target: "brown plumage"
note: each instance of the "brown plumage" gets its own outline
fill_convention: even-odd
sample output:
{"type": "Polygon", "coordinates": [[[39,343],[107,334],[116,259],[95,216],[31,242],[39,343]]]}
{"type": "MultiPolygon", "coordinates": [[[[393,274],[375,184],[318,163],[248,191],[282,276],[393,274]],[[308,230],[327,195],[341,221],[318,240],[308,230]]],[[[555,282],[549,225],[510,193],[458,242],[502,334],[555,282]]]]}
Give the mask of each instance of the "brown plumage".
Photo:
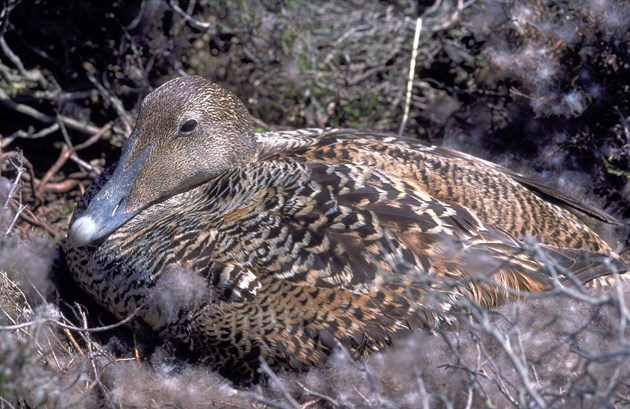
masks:
{"type": "Polygon", "coordinates": [[[448,324],[459,300],[468,300],[485,307],[494,307],[525,292],[543,291],[554,285],[541,260],[523,249],[523,237],[532,237],[539,242],[542,254],[561,271],[572,272],[580,281],[607,280],[604,258],[626,270],[607,244],[561,204],[609,221],[608,216],[489,162],[453,151],[373,132],[325,129],[253,134],[248,113],[235,96],[200,77],[180,77],[158,88],[143,101],[137,124],[118,165],[107,170],[88,190],[77,207],[64,248],[74,279],[94,299],[121,319],[140,307],[136,320],[148,325],[155,332],[182,343],[232,377],[252,377],[262,358],[275,367],[303,369],[321,361],[339,342],[357,356],[380,349],[411,330],[448,324]]]}

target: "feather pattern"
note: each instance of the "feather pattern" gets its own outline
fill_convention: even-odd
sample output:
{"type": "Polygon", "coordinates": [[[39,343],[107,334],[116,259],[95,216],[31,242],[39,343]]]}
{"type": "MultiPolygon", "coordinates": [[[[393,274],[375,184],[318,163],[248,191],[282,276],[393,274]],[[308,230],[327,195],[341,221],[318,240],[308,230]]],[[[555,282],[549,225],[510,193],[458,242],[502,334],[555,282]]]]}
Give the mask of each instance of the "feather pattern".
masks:
{"type": "Polygon", "coordinates": [[[138,320],[157,333],[184,344],[232,377],[255,377],[261,357],[274,367],[302,370],[322,361],[338,343],[358,357],[380,349],[412,330],[452,324],[458,299],[465,299],[490,309],[527,292],[545,291],[554,285],[541,260],[523,250],[523,238],[534,237],[547,259],[563,271],[571,272],[585,283],[606,276],[609,263],[628,269],[599,236],[561,205],[581,209],[573,200],[548,201],[522,177],[493,164],[467,155],[383,134],[352,130],[316,129],[255,134],[242,131],[247,125],[229,123],[248,120],[232,95],[199,77],[182,77],[164,85],[146,98],[136,128],[120,161],[95,180],[78,204],[64,248],[72,275],[84,290],[121,319],[139,307],[138,320]],[[253,152],[225,160],[231,151],[226,145],[251,138],[255,143],[253,152]],[[156,197],[150,186],[178,176],[186,189],[176,188],[156,197]],[[181,282],[201,283],[183,295],[173,294],[166,303],[162,294],[171,284],[181,282]],[[177,124],[193,117],[198,124],[199,137],[177,135],[177,124]],[[116,199],[111,186],[130,186],[126,198],[116,199]],[[162,153],[171,138],[182,138],[178,150],[162,153]],[[143,172],[154,160],[161,160],[163,171],[143,172]],[[154,124],[141,122],[160,114],[161,109],[170,111],[154,124]],[[200,150],[193,158],[179,157],[189,151],[186,143],[200,150]],[[208,166],[201,181],[198,166],[208,166]],[[139,172],[134,171],[137,161],[144,161],[139,172]],[[215,125],[217,114],[225,123],[215,125]]]}

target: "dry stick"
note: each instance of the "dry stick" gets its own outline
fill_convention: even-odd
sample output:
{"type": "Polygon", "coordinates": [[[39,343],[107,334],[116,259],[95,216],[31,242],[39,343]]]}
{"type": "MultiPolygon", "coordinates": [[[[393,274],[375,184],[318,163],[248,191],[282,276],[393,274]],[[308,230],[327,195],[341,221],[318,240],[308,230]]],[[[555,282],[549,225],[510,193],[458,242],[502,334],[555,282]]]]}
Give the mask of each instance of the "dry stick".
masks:
{"type": "Polygon", "coordinates": [[[133,350],[134,354],[134,357],[135,361],[139,367],[141,364],[140,353],[138,348],[134,346],[133,350]]]}
{"type": "Polygon", "coordinates": [[[44,176],[40,182],[36,192],[36,195],[41,197],[45,187],[48,182],[61,168],[65,163],[71,154],[73,150],[65,144],[62,147],[62,151],[59,157],[55,163],[51,167],[44,176]]]}
{"type": "Polygon", "coordinates": [[[12,404],[13,403],[2,396],[0,396],[0,403],[2,403],[2,407],[4,407],[4,405],[7,405],[8,408],[15,409],[15,406],[12,404]]]}
{"type": "Polygon", "coordinates": [[[59,124],[55,123],[50,126],[40,130],[40,131],[34,133],[25,131],[21,129],[16,131],[12,134],[8,136],[2,138],[2,149],[8,146],[16,139],[38,139],[46,136],[51,134],[55,132],[59,129],[59,124]]]}
{"type": "MultiPolygon", "coordinates": [[[[14,8],[19,4],[19,1],[6,1],[6,0],[2,2],[4,7],[0,9],[0,37],[3,37],[9,22],[9,15],[14,8]]],[[[6,403],[11,407],[14,407],[7,401],[6,403]]],[[[3,402],[5,401],[3,397],[3,402]]]]}
{"type": "MultiPolygon", "coordinates": [[[[0,103],[20,113],[31,117],[41,122],[49,124],[55,123],[56,119],[45,114],[29,106],[14,101],[10,98],[7,95],[4,91],[0,90],[0,103]]],[[[91,125],[82,123],[72,118],[62,116],[58,116],[59,120],[66,126],[76,131],[79,131],[84,133],[93,134],[99,132],[99,129],[91,125]]]]}
{"type": "Polygon", "coordinates": [[[436,11],[440,6],[442,2],[441,0],[436,0],[434,4],[423,12],[424,15],[428,15],[436,11]]]}
{"type": "Polygon", "coordinates": [[[85,141],[77,145],[75,145],[73,149],[75,152],[81,150],[90,146],[97,142],[103,135],[103,134],[111,129],[112,125],[111,121],[105,125],[93,135],[85,141]]]}
{"type": "Polygon", "coordinates": [[[43,318],[18,324],[6,326],[0,326],[0,331],[11,331],[30,327],[36,325],[47,323],[52,323],[62,328],[83,333],[93,333],[111,330],[126,324],[132,320],[141,308],[142,307],[138,307],[129,315],[125,318],[111,325],[91,328],[83,327],[78,327],[66,324],[58,320],[50,318],[43,318]]]}
{"type": "MultiPolygon", "coordinates": [[[[482,377],[487,379],[494,383],[504,395],[506,393],[502,391],[505,389],[504,385],[499,383],[496,379],[487,374],[485,370],[479,368],[479,363],[477,369],[472,369],[468,367],[463,358],[461,352],[461,346],[459,342],[455,342],[448,337],[443,331],[439,331],[438,333],[446,343],[449,349],[453,354],[457,361],[457,365],[452,365],[448,364],[439,366],[438,368],[442,368],[453,369],[464,372],[467,374],[470,381],[468,393],[470,393],[471,388],[480,389],[483,391],[483,387],[478,378],[482,377]]],[[[488,354],[480,343],[482,341],[477,337],[473,336],[473,343],[474,341],[478,351],[482,352],[484,356],[488,356],[488,354]]],[[[491,359],[487,361],[495,373],[499,372],[494,361],[491,359]]],[[[510,402],[516,405],[515,401],[511,397],[507,396],[510,402]]]]}
{"type": "MultiPolygon", "coordinates": [[[[17,156],[18,165],[11,161],[11,163],[17,172],[14,182],[12,184],[6,200],[4,204],[2,209],[6,210],[11,203],[12,205],[15,198],[15,194],[18,193],[21,177],[24,171],[24,167],[22,165],[22,156],[21,154],[17,156]]],[[[11,223],[4,234],[4,236],[8,236],[12,230],[20,216],[20,214],[28,207],[21,203],[22,196],[20,189],[17,202],[17,209],[15,209],[15,214],[11,223]]]]}
{"type": "Polygon", "coordinates": [[[95,74],[97,69],[90,63],[86,62],[83,65],[88,80],[95,86],[102,98],[112,106],[125,126],[125,134],[129,135],[132,131],[133,122],[129,114],[124,107],[124,105],[121,100],[108,89],[105,85],[98,81],[95,74]]]}
{"type": "MultiPolygon", "coordinates": [[[[57,371],[60,372],[62,371],[62,367],[60,362],[55,351],[55,349],[52,344],[49,337],[47,335],[46,338],[48,345],[48,350],[52,356],[57,366],[57,371]]],[[[45,357],[48,364],[49,360],[47,358],[48,354],[47,354],[43,357],[45,357]]],[[[57,337],[56,341],[58,342],[59,340],[57,337]]],[[[68,351],[63,351],[66,352],[68,351]]]]}
{"type": "Polygon", "coordinates": [[[390,69],[391,67],[384,65],[379,66],[368,69],[364,72],[356,75],[351,78],[347,79],[347,85],[351,86],[356,85],[373,75],[380,72],[384,72],[390,69]]]}
{"type": "Polygon", "coordinates": [[[312,390],[308,388],[302,383],[298,381],[297,380],[297,385],[300,386],[305,394],[314,396],[320,399],[320,400],[324,400],[330,403],[335,407],[340,407],[339,402],[333,398],[329,396],[312,390]]]}
{"type": "Polygon", "coordinates": [[[416,381],[422,404],[422,409],[429,409],[429,396],[427,392],[425,384],[423,379],[422,374],[419,370],[414,370],[414,374],[416,381]]]}
{"type": "Polygon", "coordinates": [[[7,237],[12,230],[20,217],[22,213],[27,207],[27,205],[19,204],[19,205],[15,211],[15,215],[10,225],[4,234],[7,237]]]}
{"type": "Polygon", "coordinates": [[[72,154],[93,144],[106,132],[112,127],[112,123],[108,123],[86,141],[71,148],[70,149],[66,143],[62,147],[62,152],[57,160],[46,173],[42,179],[37,190],[37,194],[41,197],[46,185],[50,180],[61,168],[66,162],[72,154]]]}
{"type": "Polygon", "coordinates": [[[30,81],[36,81],[41,85],[45,85],[45,81],[43,76],[40,70],[26,70],[22,62],[18,56],[11,50],[3,36],[0,39],[0,48],[7,57],[14,65],[20,73],[24,78],[30,81]]]}
{"type": "Polygon", "coordinates": [[[57,113],[57,122],[60,126],[60,131],[65,142],[68,147],[72,148],[73,144],[69,135],[67,129],[59,119],[58,116],[59,116],[57,113]]]}
{"type": "Polygon", "coordinates": [[[365,395],[361,393],[357,387],[353,385],[352,387],[353,389],[365,403],[369,405],[369,400],[365,395]]]}
{"type": "Polygon", "coordinates": [[[65,328],[64,327],[63,331],[66,336],[77,352],[81,355],[85,355],[85,354],[80,346],[74,337],[69,329],[65,328]]]}
{"type": "Polygon", "coordinates": [[[264,397],[257,394],[251,394],[250,399],[261,403],[269,407],[277,409],[287,409],[287,407],[270,399],[264,397]]]}
{"type": "Polygon", "coordinates": [[[404,112],[403,117],[398,134],[400,136],[402,136],[408,119],[412,94],[413,80],[415,73],[415,68],[420,34],[422,26],[422,18],[418,16],[416,23],[416,27],[414,37],[412,52],[409,69],[405,102],[404,112]]]}
{"type": "MultiPolygon", "coordinates": [[[[88,323],[87,316],[84,310],[80,308],[79,313],[82,319],[83,325],[82,331],[81,333],[87,345],[87,353],[92,369],[94,379],[90,383],[89,388],[91,389],[96,387],[103,398],[105,398],[107,403],[110,403],[107,407],[113,407],[109,399],[107,399],[107,392],[101,380],[101,374],[99,370],[100,366],[96,359],[95,360],[94,348],[88,329],[88,323]]],[[[105,405],[99,405],[102,407],[106,407],[105,405]]]]}
{"type": "Polygon", "coordinates": [[[200,29],[209,29],[212,25],[211,23],[205,22],[200,21],[191,16],[178,6],[177,3],[171,0],[169,1],[169,5],[195,28],[200,29]]]}
{"type": "Polygon", "coordinates": [[[70,191],[76,187],[80,183],[79,180],[73,179],[67,179],[62,182],[54,183],[47,183],[43,191],[47,192],[60,193],[65,193],[70,191]]]}
{"type": "Polygon", "coordinates": [[[244,409],[244,407],[238,404],[221,400],[211,400],[211,402],[219,404],[222,407],[230,407],[244,409]]]}
{"type": "Polygon", "coordinates": [[[302,405],[302,409],[305,409],[315,405],[322,401],[320,400],[322,399],[317,398],[319,399],[314,399],[310,401],[308,401],[303,404],[302,405]]]}
{"type": "Polygon", "coordinates": [[[463,0],[457,0],[457,5],[455,11],[448,20],[445,21],[441,24],[437,26],[431,28],[435,31],[446,30],[456,22],[460,17],[463,10],[473,4],[476,0],[468,0],[465,4],[463,0]]]}
{"type": "Polygon", "coordinates": [[[96,175],[100,175],[103,171],[97,167],[94,166],[78,157],[79,156],[75,153],[70,156],[70,160],[71,160],[81,167],[87,170],[96,174],[96,175]]]}
{"type": "MultiPolygon", "coordinates": [[[[25,211],[20,214],[21,218],[28,223],[36,227],[44,229],[48,233],[49,233],[53,239],[57,234],[57,233],[51,226],[44,222],[39,220],[29,209],[25,209],[25,211]]],[[[13,205],[15,211],[17,203],[13,205]]]]}
{"type": "Polygon", "coordinates": [[[18,162],[17,166],[12,160],[11,163],[17,172],[15,179],[12,184],[4,204],[3,205],[2,210],[6,210],[8,207],[12,198],[13,198],[18,189],[18,185],[24,170],[23,166],[21,166],[22,158],[21,154],[16,156],[18,162]]]}
{"type": "Polygon", "coordinates": [[[291,406],[296,409],[301,409],[301,406],[289,392],[281,381],[268,365],[265,360],[261,358],[260,361],[260,368],[262,372],[269,376],[271,380],[279,389],[284,397],[291,406]]]}
{"type": "Polygon", "coordinates": [[[543,408],[547,407],[545,400],[543,398],[538,392],[530,380],[527,365],[521,361],[513,347],[508,337],[486,322],[482,322],[478,325],[471,325],[472,328],[493,338],[505,352],[521,382],[526,391],[533,400],[534,400],[538,407],[543,408]]]}
{"type": "MultiPolygon", "coordinates": [[[[497,365],[496,361],[492,359],[485,345],[479,336],[480,328],[486,328],[489,324],[487,314],[485,314],[485,310],[481,310],[481,315],[474,315],[475,322],[479,321],[479,326],[473,325],[473,319],[469,318],[466,322],[468,323],[468,328],[471,329],[476,336],[472,335],[478,352],[477,367],[479,369],[472,370],[467,367],[463,369],[471,374],[471,381],[475,382],[477,388],[483,389],[483,386],[476,377],[482,376],[490,381],[498,388],[499,392],[515,406],[519,404],[509,391],[508,386],[517,387],[512,383],[505,380],[501,375],[501,371],[497,365]],[[485,368],[479,371],[480,365],[480,358],[481,354],[485,358],[484,361],[491,368],[486,372],[485,368]]],[[[480,311],[479,307],[472,306],[472,303],[467,302],[471,310],[480,311]]]]}

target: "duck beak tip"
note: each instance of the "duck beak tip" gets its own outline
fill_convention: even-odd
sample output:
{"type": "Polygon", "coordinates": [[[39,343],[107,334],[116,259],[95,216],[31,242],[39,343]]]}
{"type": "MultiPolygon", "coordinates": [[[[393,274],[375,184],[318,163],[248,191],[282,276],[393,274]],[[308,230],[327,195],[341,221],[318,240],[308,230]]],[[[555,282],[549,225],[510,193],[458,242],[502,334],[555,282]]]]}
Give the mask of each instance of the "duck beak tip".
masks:
{"type": "Polygon", "coordinates": [[[96,224],[92,218],[88,216],[83,216],[74,221],[69,230],[68,234],[68,238],[71,248],[74,248],[86,245],[93,241],[98,229],[96,224]]]}

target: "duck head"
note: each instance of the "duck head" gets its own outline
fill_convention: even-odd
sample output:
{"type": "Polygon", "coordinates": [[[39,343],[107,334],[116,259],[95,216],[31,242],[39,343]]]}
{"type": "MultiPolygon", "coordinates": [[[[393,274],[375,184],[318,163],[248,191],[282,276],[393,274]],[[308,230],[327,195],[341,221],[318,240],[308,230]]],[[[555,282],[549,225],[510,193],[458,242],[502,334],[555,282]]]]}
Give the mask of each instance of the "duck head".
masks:
{"type": "Polygon", "coordinates": [[[186,76],[171,80],[152,92],[143,100],[133,132],[124,147],[117,167],[112,176],[94,197],[84,212],[77,215],[69,230],[68,238],[72,247],[82,246],[106,237],[149,205],[182,192],[211,179],[228,170],[247,164],[255,159],[257,148],[249,113],[238,98],[227,90],[200,77],[186,76]]]}

